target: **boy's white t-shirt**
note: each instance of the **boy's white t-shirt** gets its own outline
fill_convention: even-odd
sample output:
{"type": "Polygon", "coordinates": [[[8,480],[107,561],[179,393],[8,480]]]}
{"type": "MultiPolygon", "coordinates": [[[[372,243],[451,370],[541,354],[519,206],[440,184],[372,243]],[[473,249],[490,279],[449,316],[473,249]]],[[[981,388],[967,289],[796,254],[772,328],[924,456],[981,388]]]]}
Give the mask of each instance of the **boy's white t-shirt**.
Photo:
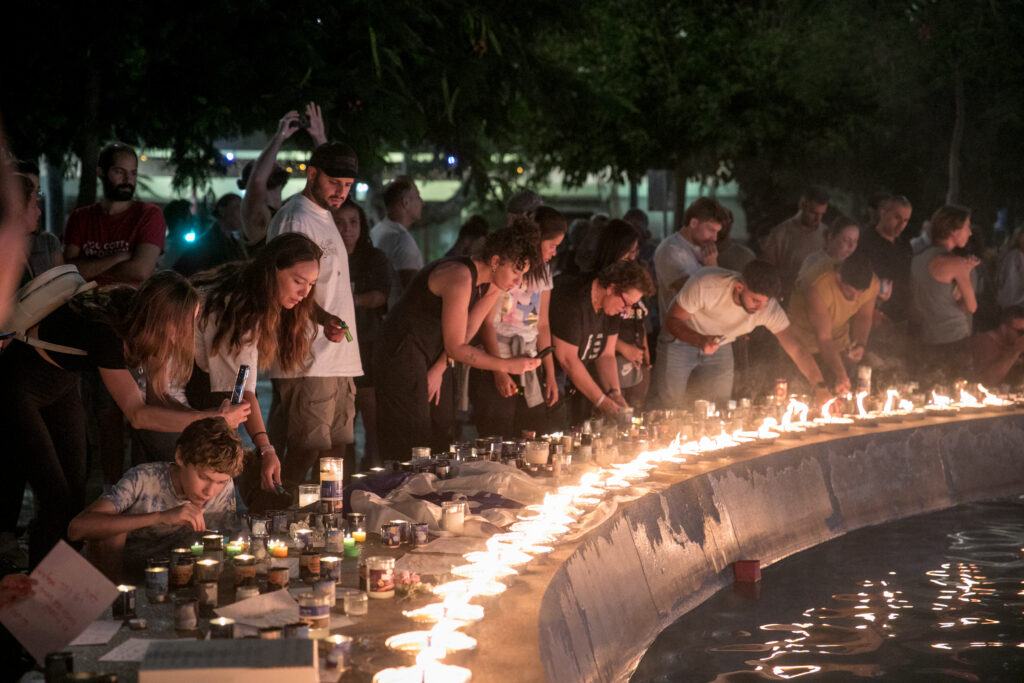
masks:
{"type": "MultiPolygon", "coordinates": [[[[139,465],[128,470],[110,492],[102,494],[101,498],[110,501],[118,514],[141,514],[164,511],[176,508],[190,502],[176,495],[170,474],[173,462],[155,462],[139,465]]],[[[223,489],[203,505],[205,525],[209,529],[225,530],[233,527],[236,509],[234,483],[230,478],[223,489]]],[[[143,541],[160,541],[169,536],[176,536],[183,530],[181,526],[155,525],[133,531],[129,535],[132,540],[143,541]]]]}
{"type": "Polygon", "coordinates": [[[673,301],[692,316],[685,323],[695,331],[704,335],[726,337],[721,344],[726,344],[762,325],[775,335],[789,327],[789,318],[775,299],[771,297],[765,307],[752,315],[733,300],[734,284],[741,279],[739,273],[716,267],[706,267],[699,270],[687,282],[673,301]]]}

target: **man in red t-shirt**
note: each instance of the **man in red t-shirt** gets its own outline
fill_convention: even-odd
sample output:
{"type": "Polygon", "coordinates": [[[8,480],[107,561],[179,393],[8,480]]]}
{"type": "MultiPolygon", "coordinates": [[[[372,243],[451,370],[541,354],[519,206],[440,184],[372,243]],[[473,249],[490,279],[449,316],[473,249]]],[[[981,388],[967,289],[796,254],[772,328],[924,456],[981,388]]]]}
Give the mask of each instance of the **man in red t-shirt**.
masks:
{"type": "Polygon", "coordinates": [[[64,241],[64,261],[77,266],[85,280],[95,280],[100,284],[122,283],[136,286],[153,274],[164,245],[166,224],[158,206],[133,199],[136,184],[138,161],[134,149],[122,143],[111,143],[102,149],[98,161],[97,174],[103,186],[103,199],[97,203],[77,209],[71,213],[65,228],[64,241]]]}

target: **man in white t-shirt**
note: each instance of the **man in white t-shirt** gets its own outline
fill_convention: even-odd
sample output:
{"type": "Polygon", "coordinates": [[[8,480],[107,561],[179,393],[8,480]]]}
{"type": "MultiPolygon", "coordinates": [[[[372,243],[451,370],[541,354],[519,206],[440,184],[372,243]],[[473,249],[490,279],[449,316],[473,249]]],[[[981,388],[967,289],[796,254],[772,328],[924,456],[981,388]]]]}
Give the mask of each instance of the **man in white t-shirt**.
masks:
{"type": "MultiPolygon", "coordinates": [[[[319,457],[344,457],[347,444],[354,442],[355,391],[354,378],[363,374],[354,324],[355,312],[346,248],[330,212],[343,204],[358,172],[357,158],[353,150],[341,142],[328,142],[316,147],[308,164],[306,185],[302,193],[290,199],[275,215],[268,229],[268,241],[285,232],[300,232],[317,243],[323,251],[314,295],[317,306],[318,323],[324,325],[315,338],[304,369],[288,375],[275,366],[271,371],[273,395],[268,424],[269,436],[278,452],[284,452],[282,478],[292,481],[306,481],[309,468],[315,466],[319,457]],[[353,322],[349,328],[343,321],[353,322]]],[[[351,460],[345,465],[345,479],[349,477],[355,465],[351,460]]]]}
{"type": "Polygon", "coordinates": [[[733,363],[732,342],[762,325],[774,334],[786,352],[815,389],[817,398],[825,400],[829,397],[821,372],[811,355],[797,340],[790,327],[788,318],[776,299],[780,286],[778,271],[771,265],[757,259],[746,266],[742,274],[715,267],[703,268],[691,277],[675,299],[666,315],[664,331],[678,341],[671,345],[673,353],[658,356],[656,370],[662,399],[668,408],[680,408],[687,399],[687,387],[693,382],[688,399],[705,398],[721,406],[731,397],[733,381],[733,363]]]}
{"type": "Polygon", "coordinates": [[[392,284],[389,294],[388,306],[389,310],[394,307],[415,275],[424,265],[424,260],[419,248],[409,229],[422,215],[423,202],[414,181],[406,176],[399,176],[384,187],[383,195],[387,216],[372,228],[370,235],[374,246],[383,251],[392,267],[392,284]]]}

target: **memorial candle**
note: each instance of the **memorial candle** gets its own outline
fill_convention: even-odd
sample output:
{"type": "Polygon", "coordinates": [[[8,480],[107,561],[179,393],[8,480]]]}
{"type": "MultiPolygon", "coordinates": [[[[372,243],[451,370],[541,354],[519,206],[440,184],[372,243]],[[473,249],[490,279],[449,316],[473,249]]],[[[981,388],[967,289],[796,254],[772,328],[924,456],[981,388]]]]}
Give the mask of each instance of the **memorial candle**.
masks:
{"type": "Polygon", "coordinates": [[[276,558],[284,558],[288,556],[288,549],[284,542],[280,541],[270,541],[267,548],[271,550],[272,556],[276,558]]]}
{"type": "MultiPolygon", "coordinates": [[[[346,557],[358,557],[359,551],[355,539],[352,535],[350,535],[343,538],[344,553],[346,557]]],[[[364,541],[365,539],[365,532],[363,532],[364,541]]]]}

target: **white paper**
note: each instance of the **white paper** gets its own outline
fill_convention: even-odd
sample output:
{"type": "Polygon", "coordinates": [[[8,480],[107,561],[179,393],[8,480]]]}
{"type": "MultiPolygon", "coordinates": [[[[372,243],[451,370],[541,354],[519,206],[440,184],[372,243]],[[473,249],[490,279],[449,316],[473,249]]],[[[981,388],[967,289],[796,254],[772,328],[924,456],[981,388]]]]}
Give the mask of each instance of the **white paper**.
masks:
{"type": "Polygon", "coordinates": [[[154,639],[146,639],[130,638],[111,650],[101,657],[99,661],[130,662],[141,662],[143,659],[150,644],[157,641],[154,639]]]}
{"type": "Polygon", "coordinates": [[[30,575],[36,582],[32,595],[0,610],[0,621],[32,655],[41,666],[47,653],[62,650],[110,606],[117,594],[117,589],[107,578],[66,543],[60,540],[30,575]]]}
{"type": "Polygon", "coordinates": [[[277,590],[272,592],[263,594],[244,600],[214,610],[217,615],[233,619],[237,622],[260,628],[275,626],[282,627],[287,624],[296,622],[298,618],[298,604],[287,590],[277,590]]]}
{"type": "Polygon", "coordinates": [[[97,620],[91,624],[70,643],[69,646],[103,645],[107,644],[116,633],[120,630],[123,625],[123,621],[105,620],[97,620]]]}

